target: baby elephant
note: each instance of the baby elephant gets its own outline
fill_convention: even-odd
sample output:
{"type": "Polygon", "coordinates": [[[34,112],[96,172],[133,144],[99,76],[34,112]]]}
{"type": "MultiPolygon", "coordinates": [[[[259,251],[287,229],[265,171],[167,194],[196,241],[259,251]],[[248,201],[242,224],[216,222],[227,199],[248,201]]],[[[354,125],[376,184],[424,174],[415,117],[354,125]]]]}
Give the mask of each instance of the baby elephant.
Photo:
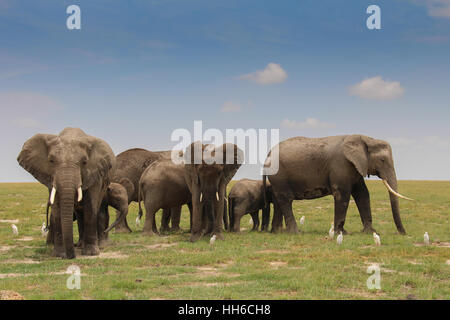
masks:
{"type": "Polygon", "coordinates": [[[140,215],[141,213],[141,199],[144,203],[146,215],[143,231],[144,234],[151,235],[158,233],[155,220],[155,214],[159,209],[170,210],[170,208],[179,207],[187,203],[190,208],[191,194],[185,181],[184,172],[184,165],[180,164],[175,164],[170,160],[161,159],[154,162],[146,168],[141,177],[139,183],[138,201],[140,215]]]}
{"type": "Polygon", "coordinates": [[[230,224],[230,231],[235,232],[240,232],[240,223],[241,219],[245,214],[250,213],[253,220],[253,230],[258,230],[259,224],[259,218],[258,214],[260,209],[262,210],[262,220],[261,231],[267,231],[268,229],[270,218],[270,202],[272,202],[272,195],[270,183],[267,183],[265,193],[264,190],[263,182],[259,180],[241,179],[234,184],[228,195],[228,205],[230,224]]]}

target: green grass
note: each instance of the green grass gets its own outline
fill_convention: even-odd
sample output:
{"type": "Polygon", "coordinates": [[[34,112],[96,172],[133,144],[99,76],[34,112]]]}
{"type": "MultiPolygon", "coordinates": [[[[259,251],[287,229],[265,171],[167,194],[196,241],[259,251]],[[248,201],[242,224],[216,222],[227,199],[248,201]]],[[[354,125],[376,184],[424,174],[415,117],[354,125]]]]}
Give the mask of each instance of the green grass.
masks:
{"type": "MultiPolygon", "coordinates": [[[[250,215],[245,215],[240,226],[247,229],[238,234],[225,233],[225,241],[217,241],[213,250],[209,245],[209,239],[205,238],[190,244],[187,231],[189,223],[187,208],[183,208],[181,227],[185,230],[177,234],[149,237],[143,236],[134,224],[138,206],[131,205],[128,220],[133,230],[131,234],[110,234],[110,244],[103,249],[100,257],[84,258],[79,254],[75,260],[61,260],[50,256],[51,248],[46,246],[40,228],[45,218],[46,188],[39,184],[0,184],[0,220],[18,220],[19,236],[12,235],[10,223],[0,221],[0,290],[13,290],[28,299],[407,299],[450,299],[450,255],[449,244],[450,182],[424,181],[400,181],[399,186],[401,193],[417,200],[412,202],[401,200],[401,213],[407,236],[397,235],[390,208],[388,194],[380,181],[368,181],[371,198],[374,226],[381,235],[382,246],[374,247],[372,235],[360,233],[362,226],[355,204],[351,202],[345,228],[352,234],[345,236],[342,246],[326,239],[333,216],[333,202],[331,196],[315,200],[294,202],[294,211],[297,221],[304,214],[307,222],[298,235],[251,232],[250,215]],[[366,288],[367,268],[372,262],[381,265],[381,290],[370,290],[366,288]],[[81,268],[81,290],[70,290],[66,288],[67,275],[64,271],[73,263],[81,268]],[[432,244],[428,246],[420,246],[425,231],[429,232],[432,244]]],[[[157,215],[159,226],[161,215],[160,211],[157,215]]]]}

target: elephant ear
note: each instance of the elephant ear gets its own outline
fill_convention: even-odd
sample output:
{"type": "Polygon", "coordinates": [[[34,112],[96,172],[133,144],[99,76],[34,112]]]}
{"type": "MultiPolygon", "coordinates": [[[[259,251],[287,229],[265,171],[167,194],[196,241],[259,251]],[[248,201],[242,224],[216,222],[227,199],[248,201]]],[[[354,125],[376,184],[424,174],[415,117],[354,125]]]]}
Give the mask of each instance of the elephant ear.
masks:
{"type": "Polygon", "coordinates": [[[83,189],[87,189],[93,185],[97,182],[101,180],[106,179],[105,183],[109,184],[110,171],[111,173],[115,170],[116,160],[115,156],[109,145],[104,141],[96,137],[88,136],[88,158],[87,162],[82,171],[82,185],[83,189]]]}
{"type": "Polygon", "coordinates": [[[368,148],[361,135],[350,135],[344,139],[343,146],[343,152],[345,157],[354,165],[357,170],[363,177],[367,176],[368,172],[368,148]]]}
{"type": "Polygon", "coordinates": [[[218,152],[223,152],[223,165],[224,163],[223,178],[226,186],[230,182],[244,161],[244,152],[234,144],[229,143],[225,143],[219,148],[218,152]]]}
{"type": "Polygon", "coordinates": [[[17,159],[20,165],[41,183],[48,187],[50,189],[52,186],[52,169],[48,158],[49,146],[53,143],[57,141],[57,136],[50,134],[36,134],[24,143],[23,147],[17,159]]]}

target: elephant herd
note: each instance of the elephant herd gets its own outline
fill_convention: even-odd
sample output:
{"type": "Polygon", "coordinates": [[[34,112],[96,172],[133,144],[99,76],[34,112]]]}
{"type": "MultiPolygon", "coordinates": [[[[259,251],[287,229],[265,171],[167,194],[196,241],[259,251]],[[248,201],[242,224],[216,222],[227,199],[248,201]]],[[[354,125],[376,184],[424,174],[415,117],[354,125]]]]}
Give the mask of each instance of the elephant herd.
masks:
{"type": "Polygon", "coordinates": [[[281,142],[270,151],[265,162],[265,168],[278,158],[278,172],[269,175],[264,173],[262,180],[243,179],[236,182],[226,197],[227,186],[243,162],[243,151],[234,144],[226,143],[221,146],[205,145],[198,141],[193,143],[184,150],[155,152],[137,148],[125,151],[116,156],[106,142],[98,138],[88,135],[78,128],[66,128],[59,135],[47,134],[37,134],[26,141],[17,159],[20,165],[48,188],[49,194],[47,210],[51,207],[51,211],[47,243],[53,244],[53,256],[70,259],[75,257],[75,247],[80,247],[83,255],[98,255],[108,238],[108,232],[114,228],[117,232],[132,232],[127,223],[128,205],[134,201],[139,203],[139,219],[142,215],[142,202],[145,209],[144,235],[158,234],[155,218],[156,211],[162,209],[160,232],[180,229],[181,206],[187,204],[190,214],[190,241],[196,241],[205,235],[223,239],[223,231],[239,232],[241,217],[249,212],[253,220],[253,229],[257,230],[260,224],[258,212],[262,210],[261,231],[269,231],[271,202],[273,206],[272,232],[282,232],[284,219],[287,232],[297,233],[298,229],[292,210],[292,200],[311,199],[332,195],[335,203],[334,216],[335,230],[345,232],[344,225],[349,201],[352,196],[358,208],[364,232],[373,232],[369,193],[364,181],[365,176],[375,175],[382,179],[389,192],[394,221],[399,233],[406,234],[400,218],[398,197],[406,198],[397,192],[397,184],[391,148],[387,142],[360,135],[339,136],[320,138],[295,137],[281,142]],[[77,221],[79,233],[79,243],[73,243],[73,220],[77,221]],[[117,210],[116,220],[110,225],[108,209],[109,205],[117,210]]]}

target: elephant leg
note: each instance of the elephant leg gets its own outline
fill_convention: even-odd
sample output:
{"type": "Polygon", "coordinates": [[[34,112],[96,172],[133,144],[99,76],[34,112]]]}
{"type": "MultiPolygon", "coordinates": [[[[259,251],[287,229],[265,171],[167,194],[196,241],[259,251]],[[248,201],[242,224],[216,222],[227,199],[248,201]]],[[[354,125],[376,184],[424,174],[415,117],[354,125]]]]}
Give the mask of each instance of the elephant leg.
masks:
{"type": "Polygon", "coordinates": [[[167,232],[170,230],[169,226],[169,222],[171,218],[171,209],[169,208],[163,208],[160,231],[161,233],[166,232],[167,232]]]}
{"type": "Polygon", "coordinates": [[[367,233],[371,233],[376,232],[372,225],[372,218],[370,204],[370,198],[368,190],[363,178],[354,186],[352,192],[352,196],[354,199],[359,211],[361,220],[363,225],[363,232],[367,233]]]}
{"type": "Polygon", "coordinates": [[[270,219],[270,203],[268,206],[262,209],[262,220],[261,231],[267,231],[269,227],[270,219]]]}
{"type": "Polygon", "coordinates": [[[190,219],[189,232],[191,232],[192,228],[192,222],[193,212],[192,203],[188,203],[187,205],[189,210],[190,215],[190,219]]]}
{"type": "Polygon", "coordinates": [[[277,195],[277,199],[279,208],[283,217],[284,217],[286,226],[287,232],[292,233],[298,233],[298,227],[293,214],[292,205],[293,200],[289,199],[283,195],[277,195]]]}
{"type": "Polygon", "coordinates": [[[274,233],[278,233],[282,231],[283,225],[283,216],[281,211],[277,200],[274,200],[273,204],[274,208],[274,212],[272,220],[272,227],[271,232],[274,233]]]}
{"type": "Polygon", "coordinates": [[[259,227],[260,222],[259,219],[259,210],[258,210],[256,211],[255,211],[251,213],[250,213],[252,218],[253,224],[252,232],[253,231],[257,231],[259,227]]]}
{"type": "Polygon", "coordinates": [[[82,248],[83,246],[84,225],[83,211],[81,210],[75,210],[76,217],[78,228],[79,237],[78,241],[75,245],[75,247],[82,248]]]}
{"type": "Polygon", "coordinates": [[[202,228],[204,223],[203,214],[203,205],[199,200],[200,192],[199,194],[198,190],[194,189],[192,193],[192,213],[191,234],[190,241],[193,242],[197,241],[201,236],[202,234],[202,228]]]}
{"type": "Polygon", "coordinates": [[[100,247],[104,247],[107,243],[109,239],[108,237],[108,233],[103,232],[108,228],[109,224],[109,216],[108,205],[106,202],[102,202],[100,209],[97,215],[97,228],[98,242],[100,247]]]}
{"type": "Polygon", "coordinates": [[[155,215],[158,209],[154,208],[154,207],[151,203],[145,202],[145,207],[146,213],[144,226],[143,230],[143,234],[146,235],[151,236],[155,234],[154,230],[156,226],[155,215]]]}
{"type": "Polygon", "coordinates": [[[240,225],[242,217],[246,214],[246,207],[238,203],[237,205],[234,201],[233,205],[233,209],[232,216],[233,214],[233,219],[234,225],[233,223],[232,230],[235,232],[240,233],[240,225]]]}
{"type": "Polygon", "coordinates": [[[82,250],[82,255],[99,255],[100,253],[98,242],[98,236],[97,215],[100,208],[100,203],[102,196],[99,200],[100,195],[104,194],[104,190],[101,190],[107,188],[99,184],[91,187],[83,196],[83,207],[84,225],[83,240],[84,244],[82,250]]]}
{"type": "Polygon", "coordinates": [[[170,209],[171,228],[169,229],[172,231],[179,231],[180,229],[181,212],[182,208],[181,206],[177,206],[179,207],[174,207],[170,209]]]}
{"type": "Polygon", "coordinates": [[[345,220],[349,203],[350,197],[350,192],[349,192],[337,190],[333,192],[333,193],[335,205],[335,209],[334,224],[335,233],[343,232],[343,235],[347,233],[344,229],[345,220]]]}
{"type": "Polygon", "coordinates": [[[225,231],[229,231],[230,226],[229,225],[228,215],[227,212],[228,212],[227,209],[227,203],[228,202],[224,201],[224,206],[223,217],[224,227],[225,231]]]}
{"type": "Polygon", "coordinates": [[[219,201],[215,202],[214,203],[213,208],[214,206],[214,220],[213,224],[214,228],[213,232],[216,237],[223,240],[224,239],[223,235],[223,231],[224,213],[225,215],[224,208],[225,208],[224,204],[226,196],[226,185],[224,184],[219,186],[219,201]]]}
{"type": "MultiPolygon", "coordinates": [[[[114,233],[131,233],[132,231],[128,224],[127,220],[127,216],[125,216],[122,220],[117,223],[114,229],[114,233]]],[[[123,215],[123,211],[121,212],[121,211],[123,208],[119,210],[116,210],[116,221],[120,216],[122,212],[123,215]]]]}
{"type": "Polygon", "coordinates": [[[53,205],[52,209],[51,220],[50,224],[52,229],[53,235],[53,240],[54,246],[52,254],[52,256],[57,257],[65,258],[66,254],[63,242],[62,228],[60,210],[60,209],[58,201],[57,199],[56,201],[53,205]]]}
{"type": "Polygon", "coordinates": [[[54,214],[52,209],[52,211],[50,215],[50,222],[49,226],[47,226],[49,229],[48,234],[47,232],[46,244],[54,244],[55,240],[54,239],[55,232],[53,231],[54,227],[52,227],[52,222],[54,218],[53,216],[54,214]]]}

